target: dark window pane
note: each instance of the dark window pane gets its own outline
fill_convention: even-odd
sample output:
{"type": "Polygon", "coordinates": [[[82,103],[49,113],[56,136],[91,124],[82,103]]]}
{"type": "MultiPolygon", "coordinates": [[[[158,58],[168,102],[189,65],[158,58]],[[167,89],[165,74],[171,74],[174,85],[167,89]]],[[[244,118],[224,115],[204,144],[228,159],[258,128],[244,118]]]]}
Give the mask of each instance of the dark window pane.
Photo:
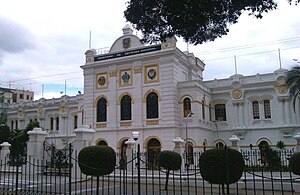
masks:
{"type": "Polygon", "coordinates": [[[252,101],[253,113],[253,119],[259,119],[260,118],[259,111],[259,105],[258,101],[254,101],[253,103],[252,101]]]}
{"type": "Polygon", "coordinates": [[[265,118],[267,119],[271,118],[271,114],[270,101],[268,100],[264,100],[264,110],[265,118]]]}
{"type": "Polygon", "coordinates": [[[107,120],[107,102],[105,98],[101,98],[98,100],[97,107],[97,122],[106,122],[107,120]]]}
{"type": "Polygon", "coordinates": [[[191,100],[189,98],[185,98],[183,101],[184,114],[184,118],[185,116],[186,118],[191,111],[191,100]]]}
{"type": "Polygon", "coordinates": [[[226,121],[226,108],[225,104],[216,104],[215,107],[215,120],[218,121],[226,121]]]}
{"type": "Polygon", "coordinates": [[[126,95],[122,97],[121,102],[121,120],[131,120],[131,97],[128,95],[126,95]]]}
{"type": "Polygon", "coordinates": [[[152,92],[150,93],[149,93],[147,97],[146,104],[147,119],[157,118],[159,117],[158,112],[158,95],[156,93],[152,92]]]}

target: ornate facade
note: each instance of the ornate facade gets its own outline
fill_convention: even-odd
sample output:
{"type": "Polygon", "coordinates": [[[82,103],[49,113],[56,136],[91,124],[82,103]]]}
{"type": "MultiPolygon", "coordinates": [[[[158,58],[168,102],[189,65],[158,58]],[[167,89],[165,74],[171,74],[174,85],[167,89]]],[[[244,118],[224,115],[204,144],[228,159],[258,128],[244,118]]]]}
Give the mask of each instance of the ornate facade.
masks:
{"type": "MultiPolygon", "coordinates": [[[[86,63],[82,66],[84,77],[84,94],[72,97],[64,96],[58,99],[42,99],[27,103],[14,104],[8,112],[9,125],[13,128],[24,128],[30,120],[39,120],[40,124],[48,133],[47,139],[55,140],[59,146],[74,140],[74,129],[82,125],[88,125],[96,131],[94,138],[94,144],[108,145],[123,153],[126,146],[125,142],[131,135],[132,131],[139,131],[139,143],[143,146],[145,151],[155,151],[173,149],[174,145],[172,141],[175,137],[187,138],[189,146],[195,150],[201,150],[205,147],[230,144],[229,139],[234,134],[240,139],[240,147],[252,145],[257,146],[262,143],[274,145],[280,140],[290,146],[296,145],[293,137],[299,130],[299,110],[294,111],[293,105],[285,85],[285,76],[288,70],[280,69],[268,74],[259,74],[250,76],[234,75],[226,79],[217,79],[204,82],[202,74],[206,65],[191,53],[180,51],[176,46],[176,38],[171,38],[160,44],[150,45],[144,45],[137,36],[132,34],[132,30],[127,25],[123,30],[123,35],[114,42],[107,54],[93,49],[86,51],[86,63]]],[[[296,102],[296,109],[300,104],[296,102]]]]}

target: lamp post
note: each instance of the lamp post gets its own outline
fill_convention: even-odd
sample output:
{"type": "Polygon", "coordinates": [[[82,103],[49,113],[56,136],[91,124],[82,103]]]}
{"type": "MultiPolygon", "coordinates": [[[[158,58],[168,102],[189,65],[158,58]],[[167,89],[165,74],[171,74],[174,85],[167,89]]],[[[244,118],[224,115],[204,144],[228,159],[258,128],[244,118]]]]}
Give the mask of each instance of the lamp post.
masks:
{"type": "MultiPolygon", "coordinates": [[[[138,195],[142,194],[141,193],[141,181],[140,174],[141,176],[140,171],[140,163],[141,159],[140,152],[140,145],[138,142],[137,147],[137,164],[136,162],[138,173],[138,195]]],[[[137,142],[139,136],[139,132],[135,131],[133,133],[132,131],[132,136],[135,141],[137,142]]]]}
{"type": "Polygon", "coordinates": [[[185,145],[186,161],[185,166],[187,169],[189,165],[188,160],[188,118],[192,116],[194,114],[193,112],[189,112],[187,116],[186,115],[185,130],[186,137],[185,140],[185,145]]]}

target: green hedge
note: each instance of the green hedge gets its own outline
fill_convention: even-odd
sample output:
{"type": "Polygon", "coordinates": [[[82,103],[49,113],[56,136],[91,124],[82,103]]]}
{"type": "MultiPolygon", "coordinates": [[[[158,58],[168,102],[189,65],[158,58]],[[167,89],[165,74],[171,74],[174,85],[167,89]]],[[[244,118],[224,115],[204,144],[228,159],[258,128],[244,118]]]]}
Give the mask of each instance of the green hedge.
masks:
{"type": "Polygon", "coordinates": [[[205,180],[213,184],[229,184],[237,182],[241,178],[243,171],[245,165],[243,157],[241,153],[235,150],[228,148],[217,148],[215,149],[207,150],[200,156],[199,160],[200,172],[204,180],[205,180]]]}
{"type": "Polygon", "coordinates": [[[289,160],[289,165],[292,172],[297,175],[300,175],[300,152],[296,152],[298,153],[294,153],[289,160]]]}
{"type": "Polygon", "coordinates": [[[171,151],[168,150],[160,152],[160,153],[158,157],[158,162],[159,166],[164,168],[168,170],[177,170],[181,168],[182,159],[180,155],[180,154],[177,153],[172,151],[171,151]]]}
{"type": "Polygon", "coordinates": [[[110,147],[106,146],[92,146],[84,148],[83,148],[79,153],[78,157],[79,165],[81,172],[87,175],[98,176],[100,176],[112,173],[115,169],[116,163],[116,154],[114,150],[110,147]]]}

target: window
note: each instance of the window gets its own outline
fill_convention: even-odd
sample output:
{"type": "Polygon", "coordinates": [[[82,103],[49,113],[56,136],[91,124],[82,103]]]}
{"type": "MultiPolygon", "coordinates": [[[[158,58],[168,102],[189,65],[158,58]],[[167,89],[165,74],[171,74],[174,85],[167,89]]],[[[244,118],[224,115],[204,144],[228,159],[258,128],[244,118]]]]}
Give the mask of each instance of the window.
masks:
{"type": "Polygon", "coordinates": [[[26,99],[29,100],[29,95],[28,96],[27,94],[26,99]]]}
{"type": "Polygon", "coordinates": [[[76,129],[77,127],[78,120],[78,116],[76,115],[74,115],[74,121],[73,128],[76,129]]]}
{"type": "Polygon", "coordinates": [[[202,118],[205,119],[205,100],[203,98],[202,103],[202,118]]]}
{"type": "Polygon", "coordinates": [[[122,97],[121,100],[121,120],[131,120],[131,97],[128,95],[126,95],[122,97]]]}
{"type": "Polygon", "coordinates": [[[22,99],[23,99],[23,94],[19,94],[19,98],[22,99]]]}
{"type": "Polygon", "coordinates": [[[216,104],[215,107],[215,120],[218,121],[226,121],[226,109],[225,104],[216,104]]]}
{"type": "Polygon", "coordinates": [[[152,92],[148,94],[146,100],[146,113],[147,111],[146,115],[147,119],[151,119],[160,117],[159,116],[158,111],[158,95],[156,93],[152,92]]]}
{"type": "Polygon", "coordinates": [[[56,117],[56,130],[59,130],[59,117],[56,117]]]}
{"type": "Polygon", "coordinates": [[[185,117],[187,117],[190,112],[191,114],[191,102],[190,98],[185,98],[183,101],[184,116],[185,117]]]}
{"type": "Polygon", "coordinates": [[[270,119],[271,117],[271,111],[270,104],[270,100],[264,100],[264,114],[266,119],[270,119]]]}
{"type": "Polygon", "coordinates": [[[54,128],[54,118],[52,116],[50,119],[50,130],[53,130],[54,128]]]}
{"type": "Polygon", "coordinates": [[[259,119],[260,118],[259,113],[259,105],[258,101],[254,101],[252,102],[253,114],[253,119],[259,119]]]}
{"type": "Polygon", "coordinates": [[[107,120],[107,100],[104,98],[100,98],[97,103],[97,122],[106,122],[107,120]]]}

